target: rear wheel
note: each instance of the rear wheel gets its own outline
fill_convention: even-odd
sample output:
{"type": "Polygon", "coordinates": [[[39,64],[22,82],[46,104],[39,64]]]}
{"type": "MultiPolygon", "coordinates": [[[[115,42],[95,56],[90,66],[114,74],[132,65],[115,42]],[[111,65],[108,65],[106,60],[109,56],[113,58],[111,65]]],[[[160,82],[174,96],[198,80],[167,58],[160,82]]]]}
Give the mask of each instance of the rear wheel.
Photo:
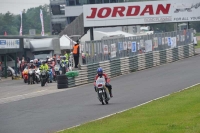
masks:
{"type": "Polygon", "coordinates": [[[102,99],[102,105],[104,105],[104,101],[102,99]]]}

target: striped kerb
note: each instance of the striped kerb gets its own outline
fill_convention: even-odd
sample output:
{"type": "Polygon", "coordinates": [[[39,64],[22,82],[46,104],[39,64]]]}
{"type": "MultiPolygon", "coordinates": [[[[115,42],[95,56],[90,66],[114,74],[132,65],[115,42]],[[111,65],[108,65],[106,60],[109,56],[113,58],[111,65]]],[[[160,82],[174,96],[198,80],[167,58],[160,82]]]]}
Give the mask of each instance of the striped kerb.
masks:
{"type": "Polygon", "coordinates": [[[178,52],[178,48],[173,48],[172,50],[173,62],[179,60],[178,52]]]}
{"type": "Polygon", "coordinates": [[[161,50],[163,51],[159,51],[160,55],[160,64],[165,64],[166,62],[166,50],[161,50]]]}
{"type": "Polygon", "coordinates": [[[74,87],[75,85],[75,78],[73,77],[68,77],[68,87],[74,87]]]}
{"type": "Polygon", "coordinates": [[[185,45],[183,48],[184,54],[184,58],[188,58],[189,56],[189,45],[185,45]]]}
{"type": "Polygon", "coordinates": [[[150,68],[153,67],[154,63],[153,65],[153,53],[151,52],[147,53],[145,55],[145,60],[146,68],[150,68]]]}
{"type": "Polygon", "coordinates": [[[133,72],[138,70],[138,60],[137,56],[131,56],[129,59],[129,65],[130,71],[132,71],[133,72]]]}

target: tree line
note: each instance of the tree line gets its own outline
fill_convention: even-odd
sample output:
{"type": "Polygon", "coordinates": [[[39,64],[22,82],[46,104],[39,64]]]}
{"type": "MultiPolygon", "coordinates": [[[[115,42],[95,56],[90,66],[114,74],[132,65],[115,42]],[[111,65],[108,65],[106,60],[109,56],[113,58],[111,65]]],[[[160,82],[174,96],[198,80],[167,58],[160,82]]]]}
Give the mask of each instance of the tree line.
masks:
{"type": "MultiPolygon", "coordinates": [[[[40,34],[41,32],[41,25],[40,14],[40,10],[41,8],[43,12],[44,26],[45,33],[50,32],[50,20],[49,5],[42,5],[37,7],[31,8],[27,9],[29,10],[24,10],[22,14],[22,34],[24,35],[28,35],[30,29],[34,29],[36,30],[36,34],[40,34]]],[[[20,14],[16,15],[9,12],[8,12],[4,14],[1,13],[0,16],[0,35],[4,35],[4,32],[8,33],[6,34],[9,35],[19,35],[19,32],[21,24],[21,19],[20,14]]]]}

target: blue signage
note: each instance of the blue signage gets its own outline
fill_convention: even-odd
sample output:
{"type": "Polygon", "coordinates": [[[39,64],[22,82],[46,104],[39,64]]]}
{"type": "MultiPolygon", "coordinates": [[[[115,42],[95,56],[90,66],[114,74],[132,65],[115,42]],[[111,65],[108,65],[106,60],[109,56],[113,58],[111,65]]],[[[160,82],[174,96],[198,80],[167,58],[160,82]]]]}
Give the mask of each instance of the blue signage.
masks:
{"type": "Polygon", "coordinates": [[[136,52],[136,42],[132,42],[132,52],[136,52]]]}
{"type": "Polygon", "coordinates": [[[0,40],[0,45],[6,45],[6,40],[0,40]]]}

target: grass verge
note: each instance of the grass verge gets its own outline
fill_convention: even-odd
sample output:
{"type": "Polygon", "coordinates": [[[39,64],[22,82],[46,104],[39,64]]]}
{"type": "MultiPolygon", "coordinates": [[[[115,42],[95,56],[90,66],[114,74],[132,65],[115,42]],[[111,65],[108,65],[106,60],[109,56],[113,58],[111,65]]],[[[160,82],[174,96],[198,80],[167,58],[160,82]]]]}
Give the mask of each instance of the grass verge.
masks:
{"type": "Polygon", "coordinates": [[[145,105],[135,108],[129,110],[122,113],[117,114],[104,119],[84,124],[78,127],[59,132],[60,133],[200,133],[200,85],[198,85],[183,91],[176,93],[174,93],[168,96],[158,100],[155,100],[145,105]]]}
{"type": "Polygon", "coordinates": [[[200,42],[199,40],[196,47],[195,45],[195,48],[200,48],[200,42]]]}

